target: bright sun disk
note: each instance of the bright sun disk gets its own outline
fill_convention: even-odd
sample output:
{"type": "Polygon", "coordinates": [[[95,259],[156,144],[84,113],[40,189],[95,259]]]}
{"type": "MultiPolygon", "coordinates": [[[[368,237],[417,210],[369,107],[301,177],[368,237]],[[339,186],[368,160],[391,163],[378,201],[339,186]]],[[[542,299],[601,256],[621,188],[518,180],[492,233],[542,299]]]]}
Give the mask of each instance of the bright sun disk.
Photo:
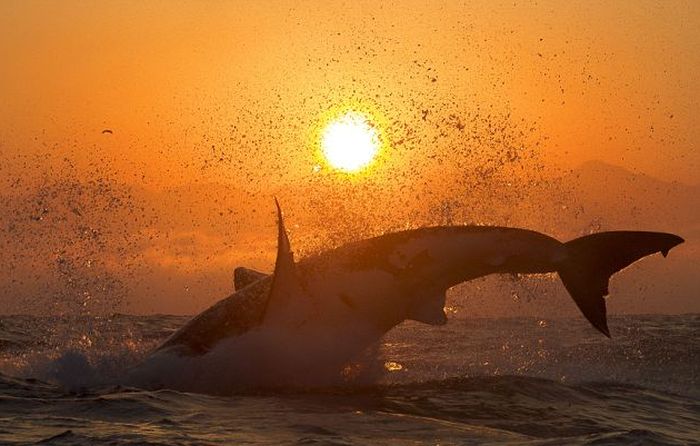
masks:
{"type": "Polygon", "coordinates": [[[330,122],[323,131],[321,139],[321,147],[329,164],[335,168],[348,172],[355,172],[369,164],[379,151],[380,143],[378,132],[366,116],[358,112],[350,111],[330,122]]]}

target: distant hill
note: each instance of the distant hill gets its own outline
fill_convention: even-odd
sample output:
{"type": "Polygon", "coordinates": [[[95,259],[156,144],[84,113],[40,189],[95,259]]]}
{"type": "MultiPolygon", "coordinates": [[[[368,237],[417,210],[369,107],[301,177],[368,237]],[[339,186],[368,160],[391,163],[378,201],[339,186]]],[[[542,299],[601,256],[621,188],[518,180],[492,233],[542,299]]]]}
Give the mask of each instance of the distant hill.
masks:
{"type": "Polygon", "coordinates": [[[666,182],[644,174],[633,173],[622,168],[598,161],[590,161],[580,166],[562,179],[564,185],[569,187],[576,199],[580,201],[577,216],[578,220],[585,220],[592,217],[598,219],[603,227],[610,229],[617,226],[625,225],[629,228],[647,229],[689,232],[696,235],[700,228],[700,186],[693,186],[675,182],[666,182]]]}

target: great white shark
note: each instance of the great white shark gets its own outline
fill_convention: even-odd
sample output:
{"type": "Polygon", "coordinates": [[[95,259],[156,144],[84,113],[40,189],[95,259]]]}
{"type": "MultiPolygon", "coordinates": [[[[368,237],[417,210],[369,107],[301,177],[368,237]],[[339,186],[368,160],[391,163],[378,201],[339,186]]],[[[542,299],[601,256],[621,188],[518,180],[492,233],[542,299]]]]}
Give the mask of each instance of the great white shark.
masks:
{"type": "Polygon", "coordinates": [[[237,268],[234,276],[236,291],[196,316],[158,347],[154,353],[193,357],[207,354],[220,344],[255,332],[265,333],[266,345],[275,344],[275,353],[293,354],[288,351],[304,346],[303,362],[314,361],[314,365],[300,365],[298,373],[331,357],[329,368],[339,367],[406,319],[433,325],[443,325],[448,321],[444,309],[447,290],[460,283],[491,274],[530,274],[557,273],[584,317],[599,331],[610,338],[605,300],[610,276],[643,257],[659,252],[665,257],[671,249],[684,241],[681,237],[670,233],[630,231],[601,232],[562,242],[544,234],[525,229],[490,226],[436,226],[390,233],[354,242],[295,261],[279,204],[277,201],[278,245],[274,272],[270,275],[244,268],[237,268]]]}

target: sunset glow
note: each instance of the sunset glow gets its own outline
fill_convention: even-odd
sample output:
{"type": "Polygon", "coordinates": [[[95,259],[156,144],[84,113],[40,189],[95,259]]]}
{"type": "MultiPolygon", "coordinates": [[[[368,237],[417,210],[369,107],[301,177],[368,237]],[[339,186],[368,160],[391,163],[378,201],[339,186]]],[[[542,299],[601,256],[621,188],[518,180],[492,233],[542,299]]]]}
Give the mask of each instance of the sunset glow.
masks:
{"type": "Polygon", "coordinates": [[[700,0],[535,1],[491,0],[166,1],[0,0],[0,400],[0,444],[191,444],[204,441],[251,445],[292,443],[393,444],[651,443],[696,444],[698,429],[700,291],[700,0]]]}
{"type": "MultiPolygon", "coordinates": [[[[700,25],[700,1],[550,2],[386,2],[288,2],[278,8],[262,2],[176,2],[164,9],[159,2],[0,1],[0,99],[0,244],[8,267],[0,279],[4,314],[111,314],[116,312],[196,314],[232,291],[231,273],[238,264],[270,272],[276,260],[272,196],[276,196],[289,214],[297,258],[394,229],[472,223],[529,228],[566,240],[591,231],[631,228],[670,231],[698,241],[699,128],[695,111],[700,103],[700,25]]],[[[679,266],[632,270],[633,281],[649,283],[642,296],[616,301],[617,312],[700,312],[697,246],[688,243],[679,254],[693,260],[679,266]],[[674,284],[673,298],[657,293],[666,281],[674,284]]],[[[484,301],[469,310],[470,317],[512,316],[509,295],[503,305],[484,292],[484,301]]],[[[516,315],[548,316],[541,309],[560,311],[560,305],[518,306],[516,315]]]]}
{"type": "Polygon", "coordinates": [[[380,142],[378,131],[365,115],[351,111],[330,122],[323,131],[321,142],[322,149],[326,159],[331,166],[337,169],[348,172],[355,172],[368,165],[375,157],[379,150],[380,142]]]}

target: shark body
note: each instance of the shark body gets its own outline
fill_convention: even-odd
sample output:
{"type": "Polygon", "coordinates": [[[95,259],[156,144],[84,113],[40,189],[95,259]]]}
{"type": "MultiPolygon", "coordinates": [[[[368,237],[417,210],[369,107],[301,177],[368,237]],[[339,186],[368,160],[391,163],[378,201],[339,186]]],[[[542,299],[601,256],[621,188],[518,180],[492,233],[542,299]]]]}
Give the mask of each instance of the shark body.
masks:
{"type": "MultiPolygon", "coordinates": [[[[558,273],[579,309],[596,329],[609,337],[604,296],[608,295],[608,282],[611,275],[643,257],[658,252],[666,256],[670,249],[683,242],[683,238],[667,233],[630,231],[605,232],[586,236],[564,243],[546,235],[525,229],[483,226],[439,226],[391,233],[350,243],[298,261],[294,259],[280,209],[278,204],[278,250],[274,273],[269,275],[239,267],[235,274],[237,291],[195,317],[157,348],[157,353],[167,352],[188,356],[204,355],[224,340],[245,336],[254,331],[267,332],[266,339],[278,346],[289,342],[291,350],[304,346],[303,362],[318,362],[333,357],[328,366],[335,369],[373,343],[393,327],[408,319],[434,325],[446,324],[447,319],[444,309],[446,291],[457,284],[487,275],[503,273],[516,274],[558,273]]],[[[299,372],[312,364],[301,364],[299,372]]]]}

